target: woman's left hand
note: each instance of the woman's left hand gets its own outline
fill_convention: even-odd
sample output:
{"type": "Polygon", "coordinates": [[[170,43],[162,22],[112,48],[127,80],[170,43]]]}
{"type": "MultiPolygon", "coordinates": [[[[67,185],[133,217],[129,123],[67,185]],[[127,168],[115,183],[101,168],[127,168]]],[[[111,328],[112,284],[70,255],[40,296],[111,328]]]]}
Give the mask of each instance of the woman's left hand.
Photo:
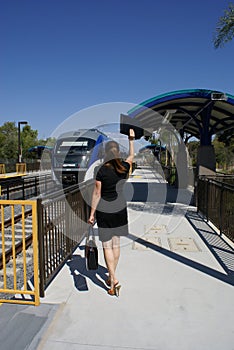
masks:
{"type": "Polygon", "coordinates": [[[95,219],[96,218],[92,215],[91,214],[88,220],[88,224],[94,225],[95,219]]]}

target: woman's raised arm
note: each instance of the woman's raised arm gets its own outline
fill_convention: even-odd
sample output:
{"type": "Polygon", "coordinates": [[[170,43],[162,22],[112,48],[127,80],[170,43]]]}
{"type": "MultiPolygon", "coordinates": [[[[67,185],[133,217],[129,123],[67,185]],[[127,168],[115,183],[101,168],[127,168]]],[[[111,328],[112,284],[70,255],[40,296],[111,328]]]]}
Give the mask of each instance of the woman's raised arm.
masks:
{"type": "Polygon", "coordinates": [[[131,165],[132,165],[134,158],[134,145],[135,135],[135,131],[132,129],[130,129],[129,132],[129,155],[127,159],[126,158],[126,162],[127,162],[131,165]]]}

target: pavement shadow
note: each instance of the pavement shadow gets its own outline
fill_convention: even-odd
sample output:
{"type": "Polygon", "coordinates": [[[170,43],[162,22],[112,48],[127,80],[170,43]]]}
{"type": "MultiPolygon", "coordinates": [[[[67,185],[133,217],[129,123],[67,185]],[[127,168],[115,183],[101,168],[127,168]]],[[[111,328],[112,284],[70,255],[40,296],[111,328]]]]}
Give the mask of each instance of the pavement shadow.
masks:
{"type": "Polygon", "coordinates": [[[194,195],[189,189],[178,188],[171,186],[166,183],[144,182],[126,182],[124,187],[124,191],[125,197],[128,202],[143,202],[148,203],[152,202],[163,203],[163,204],[168,203],[178,203],[190,205],[194,205],[194,195]]]}
{"type": "Polygon", "coordinates": [[[99,287],[107,291],[108,289],[104,282],[107,278],[107,270],[104,266],[100,265],[99,265],[97,270],[87,270],[86,263],[86,259],[80,255],[76,254],[75,253],[67,263],[66,263],[70,270],[72,277],[73,275],[74,284],[78,291],[88,291],[88,287],[87,280],[88,278],[90,280],[99,287]]]}
{"type": "Polygon", "coordinates": [[[178,216],[181,216],[181,214],[185,214],[186,210],[187,212],[187,207],[182,204],[164,203],[164,204],[156,202],[147,203],[141,202],[128,202],[128,205],[127,203],[128,208],[133,210],[147,213],[158,214],[178,216]]]}
{"type": "Polygon", "coordinates": [[[196,212],[188,211],[185,216],[188,221],[203,241],[225,271],[229,276],[234,276],[234,249],[208,224],[209,223],[196,212]]]}
{"type": "Polygon", "coordinates": [[[234,273],[225,274],[200,263],[194,261],[176,253],[156,245],[143,239],[138,237],[133,234],[128,234],[128,238],[144,246],[153,250],[158,253],[162,254],[168,258],[175,260],[178,262],[188,266],[210,276],[230,285],[234,286],[234,273]]]}

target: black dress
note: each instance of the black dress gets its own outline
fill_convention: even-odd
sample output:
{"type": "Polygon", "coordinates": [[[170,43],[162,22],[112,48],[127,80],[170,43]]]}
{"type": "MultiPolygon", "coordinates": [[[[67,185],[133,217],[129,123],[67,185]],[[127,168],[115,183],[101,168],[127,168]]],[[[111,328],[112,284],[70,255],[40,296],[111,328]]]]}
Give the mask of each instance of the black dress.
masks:
{"type": "Polygon", "coordinates": [[[101,191],[101,198],[97,207],[96,213],[96,217],[99,234],[99,239],[104,242],[110,240],[114,236],[128,236],[128,226],[127,207],[126,200],[123,193],[123,187],[127,179],[130,167],[129,163],[122,161],[122,165],[126,168],[126,173],[121,174],[116,172],[112,166],[102,165],[98,171],[96,176],[96,180],[102,182],[101,191]]]}

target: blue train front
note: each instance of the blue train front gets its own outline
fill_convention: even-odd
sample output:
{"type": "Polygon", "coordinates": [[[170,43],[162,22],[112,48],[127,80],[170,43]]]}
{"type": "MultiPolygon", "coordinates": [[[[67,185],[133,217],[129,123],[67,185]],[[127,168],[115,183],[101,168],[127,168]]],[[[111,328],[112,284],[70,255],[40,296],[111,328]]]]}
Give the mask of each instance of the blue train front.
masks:
{"type": "Polygon", "coordinates": [[[92,172],[89,170],[95,165],[99,163],[103,160],[104,152],[104,144],[108,139],[108,137],[98,129],[82,129],[75,131],[67,132],[59,136],[55,144],[52,154],[52,168],[53,178],[58,185],[68,186],[77,184],[92,177],[92,172]]]}

